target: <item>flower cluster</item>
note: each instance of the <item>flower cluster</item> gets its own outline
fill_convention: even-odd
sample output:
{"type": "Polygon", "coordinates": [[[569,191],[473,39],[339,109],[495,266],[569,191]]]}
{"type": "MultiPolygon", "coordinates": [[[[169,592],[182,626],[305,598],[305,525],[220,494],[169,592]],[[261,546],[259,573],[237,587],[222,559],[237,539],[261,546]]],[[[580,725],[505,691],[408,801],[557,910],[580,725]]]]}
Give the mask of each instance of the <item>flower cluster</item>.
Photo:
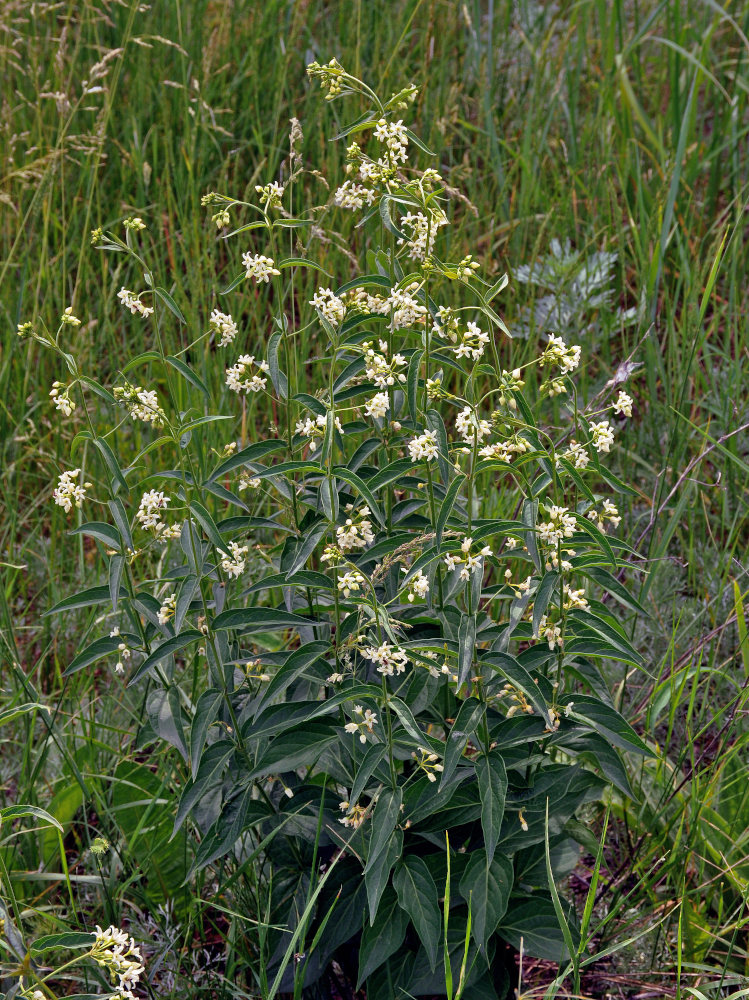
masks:
{"type": "Polygon", "coordinates": [[[348,599],[352,593],[359,593],[366,581],[360,572],[351,570],[353,571],[347,571],[338,576],[338,590],[342,592],[344,597],[348,599]]]}
{"type": "MultiPolygon", "coordinates": [[[[360,508],[355,517],[348,517],[343,525],[338,525],[336,529],[336,542],[341,552],[345,552],[366,547],[374,541],[373,523],[369,520],[371,512],[366,505],[360,508]]],[[[351,512],[351,508],[347,507],[347,512],[351,512]]]]}
{"type": "Polygon", "coordinates": [[[116,989],[113,1000],[136,1000],[132,989],[138,984],[141,974],[144,970],[142,955],[134,940],[123,931],[112,926],[104,930],[97,924],[95,942],[91,954],[93,959],[101,966],[107,970],[116,989]]]}
{"type": "Polygon", "coordinates": [[[490,339],[488,334],[481,330],[475,322],[469,322],[458,346],[453,349],[457,358],[470,358],[475,361],[480,359],[484,353],[485,347],[489,342],[490,339]]]}
{"type": "Polygon", "coordinates": [[[129,309],[130,313],[134,315],[137,313],[144,317],[152,315],[154,311],[153,307],[147,306],[142,302],[139,296],[124,287],[117,293],[117,297],[125,308],[129,309]]]}
{"type": "Polygon", "coordinates": [[[231,390],[237,393],[261,392],[266,389],[267,377],[258,374],[258,372],[268,373],[270,369],[267,361],[256,361],[254,355],[243,355],[238,358],[236,364],[226,369],[225,385],[231,390]],[[252,372],[253,366],[257,371],[252,372]]]}
{"type": "Polygon", "coordinates": [[[152,490],[143,494],[137,511],[135,516],[137,520],[144,529],[158,529],[161,524],[161,511],[167,507],[170,501],[163,492],[152,490]]]}
{"type": "Polygon", "coordinates": [[[408,444],[409,455],[414,463],[423,460],[428,462],[437,457],[438,453],[437,439],[435,431],[427,430],[420,435],[410,440],[408,444]]]}
{"type": "Polygon", "coordinates": [[[476,441],[480,442],[491,433],[491,424],[485,419],[479,419],[474,411],[470,406],[466,406],[456,417],[456,429],[465,443],[472,444],[476,441]]]}
{"type": "Polygon", "coordinates": [[[473,539],[466,535],[461,542],[460,554],[448,553],[444,559],[444,564],[450,573],[460,566],[460,579],[468,581],[472,573],[482,572],[483,568],[483,559],[492,556],[492,549],[488,546],[483,546],[478,553],[470,553],[473,545],[473,539]]]}
{"type": "Polygon", "coordinates": [[[386,389],[406,382],[407,375],[402,370],[406,364],[406,359],[400,354],[396,354],[388,361],[387,356],[388,346],[386,342],[380,341],[378,345],[380,352],[376,352],[372,346],[371,342],[366,342],[361,345],[364,352],[366,377],[381,389],[386,389]]]}
{"type": "Polygon", "coordinates": [[[541,539],[550,546],[556,546],[561,539],[573,537],[576,527],[576,520],[567,507],[552,504],[548,509],[548,521],[540,522],[538,526],[538,532],[541,539]]]}
{"type": "Polygon", "coordinates": [[[64,509],[65,513],[70,513],[73,507],[80,508],[86,498],[86,490],[91,487],[91,483],[78,484],[77,480],[80,474],[81,469],[73,469],[60,474],[57,487],[53,492],[54,503],[64,509]]]}
{"type": "Polygon", "coordinates": [[[61,411],[66,417],[70,416],[76,407],[76,402],[69,397],[69,389],[61,382],[55,381],[49,395],[52,399],[57,410],[61,411]]]}
{"type": "Polygon", "coordinates": [[[581,347],[577,345],[568,347],[562,338],[551,334],[547,346],[539,360],[539,367],[558,365],[563,375],[567,374],[573,371],[580,365],[581,347]]]}
{"type": "Polygon", "coordinates": [[[409,661],[405,651],[396,646],[391,646],[388,642],[384,642],[378,647],[370,646],[363,649],[363,656],[377,664],[377,671],[386,676],[403,673],[409,661]]]}
{"type": "Polygon", "coordinates": [[[221,566],[224,572],[231,578],[238,578],[245,571],[247,558],[249,550],[248,546],[240,546],[238,542],[230,541],[228,547],[230,551],[230,555],[224,555],[221,561],[221,566]]]}
{"type": "Polygon", "coordinates": [[[361,743],[367,743],[367,734],[371,734],[378,721],[376,714],[369,709],[364,710],[361,705],[356,705],[353,710],[355,714],[361,716],[359,721],[351,721],[344,726],[345,731],[350,734],[358,736],[361,743]]]}
{"type": "Polygon", "coordinates": [[[273,259],[263,255],[253,254],[249,252],[245,252],[242,257],[242,261],[246,271],[246,277],[253,278],[259,283],[263,282],[268,283],[271,276],[276,276],[281,273],[276,267],[273,259]]]}
{"type": "Polygon", "coordinates": [[[123,387],[114,387],[113,392],[116,399],[125,406],[132,418],[151,424],[155,427],[162,427],[166,421],[166,416],[159,403],[158,396],[154,390],[145,390],[138,386],[134,386],[127,382],[123,387]]]}
{"type": "MultiPolygon", "coordinates": [[[[324,436],[327,424],[327,415],[319,414],[313,418],[307,417],[297,422],[295,426],[295,433],[301,437],[309,439],[309,448],[311,452],[315,451],[319,442],[324,436]]],[[[343,434],[343,429],[338,416],[336,416],[334,422],[336,429],[343,434]]]]}
{"type": "Polygon", "coordinates": [[[172,594],[163,601],[157,616],[158,622],[163,625],[166,624],[173,619],[176,612],[176,594],[172,594]]]}
{"type": "Polygon", "coordinates": [[[223,347],[233,342],[237,335],[238,331],[237,326],[231,315],[223,313],[216,309],[211,312],[210,323],[210,328],[219,338],[218,346],[223,347]]]}
{"type": "Polygon", "coordinates": [[[444,770],[443,766],[439,761],[439,756],[425,748],[420,747],[417,754],[415,750],[411,755],[418,768],[424,771],[426,776],[430,782],[434,783],[437,779],[437,774],[444,770]]]}
{"type": "Polygon", "coordinates": [[[346,306],[342,299],[336,295],[330,288],[319,288],[309,303],[317,309],[332,326],[337,327],[343,322],[346,314],[346,306]]]}

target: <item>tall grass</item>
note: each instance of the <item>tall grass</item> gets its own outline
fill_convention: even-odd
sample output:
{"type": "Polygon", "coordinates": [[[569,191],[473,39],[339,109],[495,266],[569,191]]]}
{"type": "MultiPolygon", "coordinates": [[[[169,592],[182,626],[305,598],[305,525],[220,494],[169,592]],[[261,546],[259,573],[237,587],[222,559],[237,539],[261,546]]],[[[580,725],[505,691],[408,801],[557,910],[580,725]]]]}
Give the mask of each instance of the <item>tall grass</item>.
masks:
{"type": "MultiPolygon", "coordinates": [[[[746,660],[737,642],[747,591],[747,434],[746,244],[743,226],[749,197],[748,114],[749,6],[705,0],[451,3],[434,0],[173,2],[141,10],[133,0],[87,0],[75,5],[7,0],[0,11],[0,145],[5,153],[0,171],[0,572],[1,705],[47,703],[50,716],[29,712],[4,728],[0,786],[8,800],[51,804],[72,831],[68,849],[78,858],[101,825],[122,832],[120,865],[102,876],[105,905],[115,910],[132,885],[144,883],[143,905],[157,906],[159,877],[132,864],[141,833],[112,789],[139,783],[115,771],[143,707],[98,674],[61,678],[62,668],[92,623],[82,612],[62,625],[39,615],[83,579],[99,582],[97,552],[80,541],[75,560],[51,495],[56,470],[66,465],[77,423],[52,420],[47,394],[59,371],[14,332],[22,319],[53,325],[66,305],[87,319],[74,336],[76,355],[105,379],[148,342],[134,346],[115,295],[139,279],[90,248],[90,230],[134,213],[142,216],[188,320],[186,338],[204,329],[215,302],[206,275],[239,270],[199,201],[208,189],[228,190],[237,197],[282,171],[290,116],[303,123],[303,158],[334,184],[339,167],[326,139],[335,133],[337,109],[308,96],[300,101],[306,61],[337,56],[390,92],[412,80],[422,88],[417,114],[421,136],[439,152],[442,176],[459,183],[470,201],[451,201],[452,239],[497,275],[547,259],[553,240],[570,241],[582,261],[598,249],[617,253],[611,310],[584,315],[597,355],[583,376],[583,391],[591,397],[628,357],[641,366],[635,381],[635,417],[621,433],[620,474],[641,490],[626,520],[645,560],[631,570],[653,620],[634,635],[650,670],[618,678],[621,706],[662,746],[664,762],[638,777],[639,804],[616,807],[621,849],[611,852],[600,906],[632,908],[633,884],[621,874],[634,862],[640,920],[659,925],[660,942],[638,966],[689,978],[684,962],[734,970],[746,960],[746,885],[713,829],[731,799],[745,739],[746,660]],[[633,324],[617,319],[619,308],[636,310],[633,324]]],[[[40,835],[13,857],[14,887],[44,902],[49,889],[25,874],[43,862],[63,876],[53,842],[40,835]]],[[[249,296],[231,302],[248,351],[268,338],[249,296]]],[[[511,325],[537,288],[511,281],[505,312],[511,325]]],[[[542,329],[503,347],[516,365],[535,352],[542,329]]],[[[327,200],[323,180],[305,173],[299,204],[327,200]]],[[[172,762],[159,758],[156,797],[169,795],[172,762]]],[[[307,332],[296,343],[299,360],[315,353],[307,332]]],[[[217,381],[216,366],[192,357],[206,379],[217,381]]],[[[96,870],[72,874],[91,889],[96,870]]],[[[342,222],[341,245],[360,238],[342,222]]],[[[317,369],[307,366],[310,390],[316,388],[317,369]]],[[[237,920],[213,913],[188,920],[237,920]]]]}

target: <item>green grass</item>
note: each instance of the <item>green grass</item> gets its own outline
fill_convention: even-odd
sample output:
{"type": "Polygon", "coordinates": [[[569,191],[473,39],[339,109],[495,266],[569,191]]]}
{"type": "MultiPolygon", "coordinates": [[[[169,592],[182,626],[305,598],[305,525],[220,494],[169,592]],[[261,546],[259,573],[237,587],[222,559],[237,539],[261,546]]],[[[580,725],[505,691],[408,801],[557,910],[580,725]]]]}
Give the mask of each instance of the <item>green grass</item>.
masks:
{"type": "MultiPolygon", "coordinates": [[[[421,89],[415,117],[420,136],[439,154],[441,173],[469,199],[450,201],[452,258],[471,251],[491,276],[546,258],[553,239],[570,241],[583,260],[597,249],[616,252],[611,307],[574,316],[587,359],[581,389],[590,398],[631,354],[640,367],[630,387],[636,415],[619,434],[614,470],[640,490],[623,520],[628,538],[647,561],[636,580],[652,619],[632,633],[649,664],[646,673],[614,676],[622,706],[634,724],[657,739],[668,762],[636,777],[640,802],[616,807],[619,841],[612,840],[602,904],[613,914],[600,946],[626,938],[621,921],[634,905],[645,927],[661,922],[648,961],[664,983],[694,983],[688,962],[743,972],[746,964],[746,886],[711,849],[720,844],[712,811],[728,810],[727,776],[745,751],[745,656],[739,649],[734,581],[746,605],[748,464],[747,424],[746,215],[748,196],[749,5],[690,0],[492,4],[402,0],[336,3],[174,2],[140,12],[135,3],[26,4],[9,0],[0,14],[0,144],[5,152],[0,172],[0,573],[0,707],[36,700],[53,708],[48,724],[32,713],[1,728],[0,795],[57,809],[72,826],[67,843],[73,865],[101,826],[119,839],[105,887],[79,882],[111,920],[138,885],[142,907],[156,909],[159,877],[133,866],[140,833],[128,827],[115,799],[117,761],[136,757],[140,699],[97,672],[62,680],[62,670],[94,622],[84,611],[60,623],[39,615],[77,586],[100,582],[96,551],[65,537],[66,523],[50,498],[57,470],[67,466],[77,422],[59,420],[46,395],[60,372],[35,346],[17,340],[16,323],[27,320],[53,327],[68,304],[85,322],[70,337],[71,352],[105,384],[125,360],[151,345],[123,315],[115,292],[141,285],[140,276],[90,247],[90,230],[138,213],[149,225],[152,259],[188,319],[187,330],[170,329],[175,350],[204,330],[217,293],[239,270],[240,243],[220,241],[199,198],[210,189],[241,197],[285,168],[289,117],[300,118],[305,136],[297,205],[322,204],[340,177],[337,105],[323,105],[303,74],[306,61],[334,56],[388,93],[413,80],[421,89]],[[623,324],[618,308],[636,309],[636,322],[623,324]],[[84,96],[84,80],[102,89],[84,96]]],[[[43,860],[56,872],[53,841],[28,835],[12,864],[18,898],[45,908],[45,921],[66,904],[58,885],[20,878],[43,860]]],[[[228,298],[247,350],[261,349],[268,334],[252,295],[234,293],[228,298]]],[[[500,304],[510,328],[545,290],[512,280],[500,304]]],[[[539,333],[500,346],[508,369],[535,353],[539,333]]],[[[223,373],[208,351],[190,358],[217,396],[223,373]]],[[[207,942],[226,918],[200,911],[196,919],[207,942]]],[[[340,212],[325,221],[340,229],[340,245],[360,239],[340,212]]],[[[318,350],[308,330],[295,344],[300,364],[318,350]]],[[[172,766],[166,754],[151,760],[167,789],[172,766]]],[[[261,434],[269,416],[249,408],[245,420],[261,434]]],[[[341,258],[319,246],[315,251],[324,267],[341,258]]],[[[307,365],[308,389],[316,389],[320,366],[307,365]]],[[[82,446],[75,464],[93,464],[82,446]]]]}

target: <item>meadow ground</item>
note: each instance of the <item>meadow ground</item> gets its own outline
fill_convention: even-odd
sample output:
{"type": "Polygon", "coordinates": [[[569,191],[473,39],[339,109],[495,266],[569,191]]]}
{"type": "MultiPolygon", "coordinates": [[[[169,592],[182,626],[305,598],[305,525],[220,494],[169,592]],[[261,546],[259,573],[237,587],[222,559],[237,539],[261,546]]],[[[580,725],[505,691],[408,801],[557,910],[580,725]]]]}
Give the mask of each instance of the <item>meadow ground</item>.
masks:
{"type": "MultiPolygon", "coordinates": [[[[0,665],[0,807],[23,802],[46,809],[64,825],[64,853],[47,829],[17,837],[0,829],[0,897],[22,903],[42,931],[80,907],[92,922],[115,923],[125,908],[157,945],[163,967],[153,984],[157,996],[232,994],[233,970],[253,961],[237,912],[252,899],[252,886],[208,869],[180,889],[193,850],[187,837],[170,842],[169,808],[144,839],[127,767],[138,767],[142,697],[102,667],[63,678],[64,668],[96,624],[89,610],[43,619],[44,610],[82,587],[106,582],[95,544],[65,535],[69,525],[50,496],[83,422],[51,410],[48,394],[60,364],[15,333],[20,322],[52,327],[68,305],[84,320],[67,341],[81,366],[107,385],[127,359],[153,346],[124,317],[116,291],[142,283],[131,262],[95,252],[90,232],[136,214],[147,223],[151,257],[193,331],[205,329],[219,289],[237,273],[237,250],[220,240],[200,197],[215,189],[245,199],[258,183],[285,176],[290,118],[302,123],[304,173],[294,187],[299,206],[323,203],[343,177],[339,150],[328,141],[340,124],[338,104],[325,104],[305,77],[305,64],[334,57],[385,93],[416,83],[415,130],[434,151],[445,182],[464,193],[451,202],[450,257],[472,253],[491,281],[508,272],[509,286],[495,302],[514,336],[498,346],[507,369],[526,363],[550,329],[584,347],[580,393],[590,399],[624,362],[632,363],[633,416],[619,432],[612,469],[638,492],[621,507],[623,536],[647,561],[635,594],[650,616],[626,624],[646,667],[610,666],[617,707],[661,755],[651,763],[630,762],[634,801],[613,796],[596,911],[603,923],[586,987],[589,996],[720,996],[749,983],[747,728],[749,653],[746,627],[749,472],[747,380],[747,206],[749,202],[749,4],[703,0],[455,3],[444,0],[135,3],[100,0],[71,4],[6,0],[0,11],[0,450],[0,665]],[[90,843],[104,829],[126,863],[98,859],[90,843]],[[15,710],[28,702],[51,707],[50,717],[15,710]]],[[[316,259],[343,283],[353,224],[339,213],[329,220],[338,233],[315,248],[316,259]]],[[[150,751],[149,795],[166,805],[178,772],[172,751],[150,751]]],[[[244,351],[261,353],[270,331],[250,295],[239,304],[244,351]]],[[[593,865],[587,854],[568,880],[567,896],[584,899],[593,865]]],[[[201,374],[213,396],[221,394],[224,372],[205,355],[201,374]]],[[[318,346],[310,328],[297,341],[298,358],[315,357],[318,346]]],[[[525,987],[531,990],[554,977],[544,966],[529,967],[525,987]]],[[[248,404],[241,428],[268,423],[272,415],[248,404]]],[[[600,834],[604,808],[589,806],[583,821],[600,834]]],[[[320,366],[310,365],[306,392],[322,385],[320,366]]],[[[222,427],[207,443],[219,451],[228,436],[222,427]]],[[[298,289],[307,300],[316,288],[311,276],[298,289]]],[[[77,462],[93,461],[82,442],[77,462]]],[[[190,332],[171,331],[181,348],[190,332]]]]}

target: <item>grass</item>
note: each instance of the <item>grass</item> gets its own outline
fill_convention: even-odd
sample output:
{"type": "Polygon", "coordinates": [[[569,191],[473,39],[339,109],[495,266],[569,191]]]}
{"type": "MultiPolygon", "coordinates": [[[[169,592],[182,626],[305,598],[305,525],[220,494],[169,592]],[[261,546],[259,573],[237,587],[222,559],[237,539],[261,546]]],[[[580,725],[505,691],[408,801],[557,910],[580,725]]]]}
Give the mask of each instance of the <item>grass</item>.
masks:
{"type": "MultiPolygon", "coordinates": [[[[648,560],[638,595],[653,617],[632,632],[649,665],[647,672],[612,677],[628,718],[660,743],[664,760],[634,776],[639,802],[616,802],[599,906],[610,916],[598,947],[626,940],[627,912],[638,908],[638,928],[655,928],[633,978],[654,974],[668,990],[747,970],[743,811],[735,772],[746,742],[747,653],[738,641],[748,584],[746,326],[749,6],[701,0],[584,0],[577,4],[413,1],[175,3],[140,10],[133,2],[7,3],[0,11],[0,57],[4,64],[0,123],[6,155],[0,168],[0,506],[0,663],[0,709],[30,701],[51,706],[49,721],[33,710],[1,727],[0,789],[5,799],[50,807],[65,824],[73,883],[112,919],[136,889],[144,925],[156,919],[165,942],[176,919],[186,942],[195,923],[208,949],[231,928],[234,963],[252,938],[240,917],[205,909],[157,915],[169,893],[169,873],[135,864],[144,825],[130,824],[118,790],[149,783],[145,792],[168,805],[174,764],[166,753],[150,760],[158,788],[141,772],[123,778],[118,761],[138,765],[136,734],[143,705],[102,673],[60,674],[93,622],[82,612],[61,624],[40,614],[80,584],[100,582],[96,550],[71,541],[50,496],[57,470],[67,466],[77,423],[52,417],[46,392],[60,372],[14,333],[22,319],[53,325],[70,304],[85,323],[71,335],[71,350],[105,383],[126,359],[151,345],[134,343],[115,296],[120,286],[139,287],[140,277],[90,248],[90,230],[138,213],[148,223],[153,257],[188,320],[186,339],[203,330],[221,288],[239,271],[238,251],[218,240],[200,196],[215,189],[240,197],[281,171],[291,115],[305,130],[299,203],[323,203],[339,176],[338,154],[328,141],[339,123],[337,105],[322,106],[303,77],[306,61],[336,57],[389,92],[413,80],[421,89],[416,115],[421,135],[439,154],[442,173],[469,198],[450,202],[454,255],[472,251],[490,276],[546,260],[553,240],[568,241],[583,260],[599,249],[615,253],[610,305],[572,315],[589,358],[581,389],[590,398],[628,357],[635,363],[635,417],[620,434],[616,471],[640,490],[624,517],[629,539],[648,560]],[[87,848],[103,826],[117,847],[101,878],[87,848]]],[[[45,925],[67,904],[58,882],[30,878],[41,861],[64,882],[59,850],[46,834],[28,835],[6,850],[18,902],[38,907],[45,925]]],[[[550,290],[512,280],[502,304],[510,329],[549,291],[561,297],[573,271],[550,290]]],[[[229,299],[249,352],[268,338],[250,296],[229,299]]],[[[531,324],[530,335],[501,346],[509,368],[534,352],[541,332],[531,324]]],[[[222,375],[205,355],[191,359],[216,391],[222,375]]],[[[317,350],[309,332],[299,334],[296,358],[311,358],[317,350]]],[[[341,246],[358,237],[338,215],[341,246]]],[[[311,391],[321,376],[312,364],[306,369],[311,391]]],[[[247,426],[268,418],[247,409],[247,426]]],[[[75,462],[89,463],[84,443],[75,462]]]]}

